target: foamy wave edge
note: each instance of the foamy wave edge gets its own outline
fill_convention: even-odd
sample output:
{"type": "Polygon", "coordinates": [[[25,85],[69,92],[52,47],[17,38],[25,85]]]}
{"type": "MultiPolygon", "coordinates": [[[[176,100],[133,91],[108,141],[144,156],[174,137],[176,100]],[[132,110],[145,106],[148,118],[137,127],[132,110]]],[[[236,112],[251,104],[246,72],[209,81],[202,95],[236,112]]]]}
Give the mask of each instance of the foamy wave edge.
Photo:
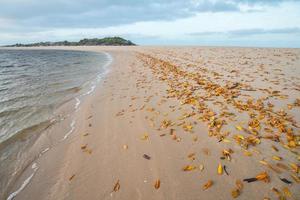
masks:
{"type": "MultiPolygon", "coordinates": [[[[105,52],[103,52],[107,57],[108,58],[108,62],[103,66],[104,70],[104,72],[98,75],[96,79],[95,83],[87,93],[83,94],[76,98],[75,97],[76,103],[74,107],[76,113],[79,109],[79,106],[81,102],[79,98],[79,97],[88,95],[92,93],[95,90],[96,86],[104,75],[106,75],[109,71],[109,70],[108,66],[112,63],[113,59],[111,55],[109,53],[105,52]]],[[[7,199],[8,200],[12,200],[29,184],[31,180],[34,176],[38,169],[38,167],[36,163],[33,163],[31,167],[33,169],[33,173],[22,183],[21,187],[14,192],[9,195],[7,199]]],[[[60,139],[61,142],[68,138],[68,137],[74,130],[76,121],[74,120],[71,121],[70,128],[71,128],[61,140],[60,139]]],[[[49,147],[45,149],[39,154],[39,157],[43,155],[45,153],[51,149],[49,147]]]]}

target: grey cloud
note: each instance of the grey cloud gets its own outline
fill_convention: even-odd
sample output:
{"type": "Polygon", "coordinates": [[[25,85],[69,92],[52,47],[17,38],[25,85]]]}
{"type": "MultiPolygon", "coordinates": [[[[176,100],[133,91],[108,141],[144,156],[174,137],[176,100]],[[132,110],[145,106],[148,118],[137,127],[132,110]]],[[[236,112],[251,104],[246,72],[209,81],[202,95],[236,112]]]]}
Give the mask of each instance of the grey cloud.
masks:
{"type": "Polygon", "coordinates": [[[54,27],[79,27],[83,28],[90,27],[103,27],[127,24],[143,21],[170,20],[192,16],[199,12],[220,12],[239,11],[239,2],[231,1],[218,1],[204,0],[196,2],[197,1],[167,0],[154,0],[150,1],[144,0],[130,0],[126,1],[122,0],[26,0],[1,0],[0,13],[0,18],[14,19],[17,25],[25,27],[32,26],[53,28],[54,27]]]}
{"type": "Polygon", "coordinates": [[[245,29],[235,30],[224,32],[213,32],[215,31],[209,32],[199,32],[191,33],[188,35],[193,36],[205,36],[218,35],[237,36],[243,37],[256,35],[275,34],[300,34],[300,28],[296,27],[293,27],[291,28],[270,29],[245,29]]]}

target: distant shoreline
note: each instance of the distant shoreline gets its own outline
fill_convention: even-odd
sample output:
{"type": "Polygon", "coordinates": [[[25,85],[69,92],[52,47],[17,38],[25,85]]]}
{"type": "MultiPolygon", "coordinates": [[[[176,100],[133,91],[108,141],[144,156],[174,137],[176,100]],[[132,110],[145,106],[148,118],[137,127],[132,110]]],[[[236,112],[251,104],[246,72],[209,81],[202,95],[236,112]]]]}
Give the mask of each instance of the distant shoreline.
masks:
{"type": "Polygon", "coordinates": [[[32,43],[26,44],[18,43],[11,45],[5,45],[1,47],[40,47],[59,46],[136,46],[136,44],[130,41],[120,37],[104,37],[106,38],[97,39],[99,38],[86,39],[86,38],[81,40],[77,42],[70,42],[66,40],[65,41],[53,42],[42,42],[32,43]]]}

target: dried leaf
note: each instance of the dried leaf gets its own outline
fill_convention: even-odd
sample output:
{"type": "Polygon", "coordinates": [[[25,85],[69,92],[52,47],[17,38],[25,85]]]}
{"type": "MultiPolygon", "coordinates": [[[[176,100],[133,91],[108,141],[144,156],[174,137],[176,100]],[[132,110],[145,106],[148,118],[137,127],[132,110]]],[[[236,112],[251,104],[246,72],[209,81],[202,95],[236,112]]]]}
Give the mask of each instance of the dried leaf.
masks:
{"type": "Polygon", "coordinates": [[[69,181],[71,181],[75,176],[75,174],[73,174],[73,175],[69,177],[69,181]]]}
{"type": "Polygon", "coordinates": [[[284,187],[283,190],[285,196],[287,197],[291,197],[292,196],[290,190],[286,187],[284,187]]]}
{"type": "Polygon", "coordinates": [[[187,157],[192,160],[195,160],[195,153],[190,153],[187,157]]]}
{"type": "Polygon", "coordinates": [[[231,194],[233,198],[237,198],[240,194],[240,190],[239,189],[236,189],[232,190],[231,194]]]}
{"type": "Polygon", "coordinates": [[[280,178],[280,180],[287,184],[291,184],[293,183],[285,178],[280,178]]]}
{"type": "Polygon", "coordinates": [[[218,167],[217,171],[219,175],[222,175],[223,173],[223,168],[221,164],[219,164],[218,167]]]}
{"type": "Polygon", "coordinates": [[[199,170],[202,171],[204,170],[204,165],[200,164],[199,166],[199,170]]]}
{"type": "Polygon", "coordinates": [[[227,172],[227,168],[224,164],[223,168],[227,176],[228,174],[229,176],[228,170],[227,172]]]}
{"type": "Polygon", "coordinates": [[[242,184],[241,180],[236,180],[236,187],[240,190],[244,189],[243,188],[243,182],[242,184]]]}
{"type": "Polygon", "coordinates": [[[277,152],[280,151],[273,145],[272,144],[272,149],[277,152]]]}
{"type": "Polygon", "coordinates": [[[113,188],[113,191],[116,192],[120,189],[120,182],[118,179],[117,181],[113,188]]]}
{"type": "Polygon", "coordinates": [[[294,180],[295,182],[300,183],[300,178],[297,176],[293,174],[291,174],[291,176],[294,180]]]}
{"type": "Polygon", "coordinates": [[[207,190],[209,188],[213,185],[213,181],[211,180],[208,181],[208,182],[203,185],[203,190],[207,190]]]}
{"type": "Polygon", "coordinates": [[[149,155],[145,154],[144,153],[143,158],[144,158],[148,160],[152,159],[151,158],[149,155]]]}
{"type": "Polygon", "coordinates": [[[239,125],[237,125],[235,126],[237,130],[242,131],[243,129],[244,128],[239,125]]]}
{"type": "Polygon", "coordinates": [[[247,156],[252,156],[252,153],[248,151],[244,151],[244,155],[247,156]]]}
{"type": "Polygon", "coordinates": [[[259,180],[257,178],[247,178],[245,179],[242,180],[249,183],[259,180]]]}
{"type": "Polygon", "coordinates": [[[141,138],[141,140],[148,140],[149,136],[146,132],[141,138]]]}
{"type": "Polygon", "coordinates": [[[156,180],[154,185],[155,189],[159,189],[160,187],[160,180],[158,179],[156,180]]]}
{"type": "Polygon", "coordinates": [[[184,171],[191,171],[195,169],[197,167],[194,166],[188,165],[184,167],[183,170],[184,171]]]}
{"type": "Polygon", "coordinates": [[[299,167],[294,163],[289,163],[289,164],[295,173],[298,173],[299,171],[299,167]]]}
{"type": "Polygon", "coordinates": [[[278,156],[273,156],[273,158],[272,156],[273,160],[277,160],[278,161],[282,160],[282,158],[278,156]]]}
{"type": "Polygon", "coordinates": [[[269,182],[269,177],[267,173],[265,172],[263,172],[259,174],[255,177],[257,180],[262,180],[266,182],[269,182]]]}

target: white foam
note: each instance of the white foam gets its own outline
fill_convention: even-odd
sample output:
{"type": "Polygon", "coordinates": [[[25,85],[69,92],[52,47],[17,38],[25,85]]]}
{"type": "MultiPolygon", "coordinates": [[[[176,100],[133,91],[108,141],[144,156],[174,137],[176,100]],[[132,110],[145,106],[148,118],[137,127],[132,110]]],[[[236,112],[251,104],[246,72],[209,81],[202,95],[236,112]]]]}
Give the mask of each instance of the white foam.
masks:
{"type": "Polygon", "coordinates": [[[19,189],[12,193],[8,196],[7,200],[12,200],[27,186],[35,174],[38,169],[38,167],[36,163],[33,163],[32,167],[31,168],[33,169],[33,173],[24,181],[19,189]]]}
{"type": "Polygon", "coordinates": [[[45,149],[41,152],[40,156],[41,155],[42,155],[48,151],[49,150],[51,149],[49,147],[45,149]]]}
{"type": "Polygon", "coordinates": [[[107,56],[108,60],[103,66],[104,70],[105,71],[103,71],[99,74],[91,87],[91,89],[87,92],[81,95],[81,96],[85,96],[90,94],[94,91],[96,87],[99,82],[103,77],[105,75],[109,72],[109,70],[108,66],[112,63],[113,59],[111,55],[106,52],[102,52],[107,56]]]}
{"type": "Polygon", "coordinates": [[[77,99],[76,97],[76,101],[75,108],[77,110],[81,102],[78,97],[77,99]]]}
{"type": "Polygon", "coordinates": [[[71,123],[70,127],[71,127],[70,131],[65,135],[61,141],[65,140],[74,130],[75,128],[75,121],[74,119],[71,123]]]}

